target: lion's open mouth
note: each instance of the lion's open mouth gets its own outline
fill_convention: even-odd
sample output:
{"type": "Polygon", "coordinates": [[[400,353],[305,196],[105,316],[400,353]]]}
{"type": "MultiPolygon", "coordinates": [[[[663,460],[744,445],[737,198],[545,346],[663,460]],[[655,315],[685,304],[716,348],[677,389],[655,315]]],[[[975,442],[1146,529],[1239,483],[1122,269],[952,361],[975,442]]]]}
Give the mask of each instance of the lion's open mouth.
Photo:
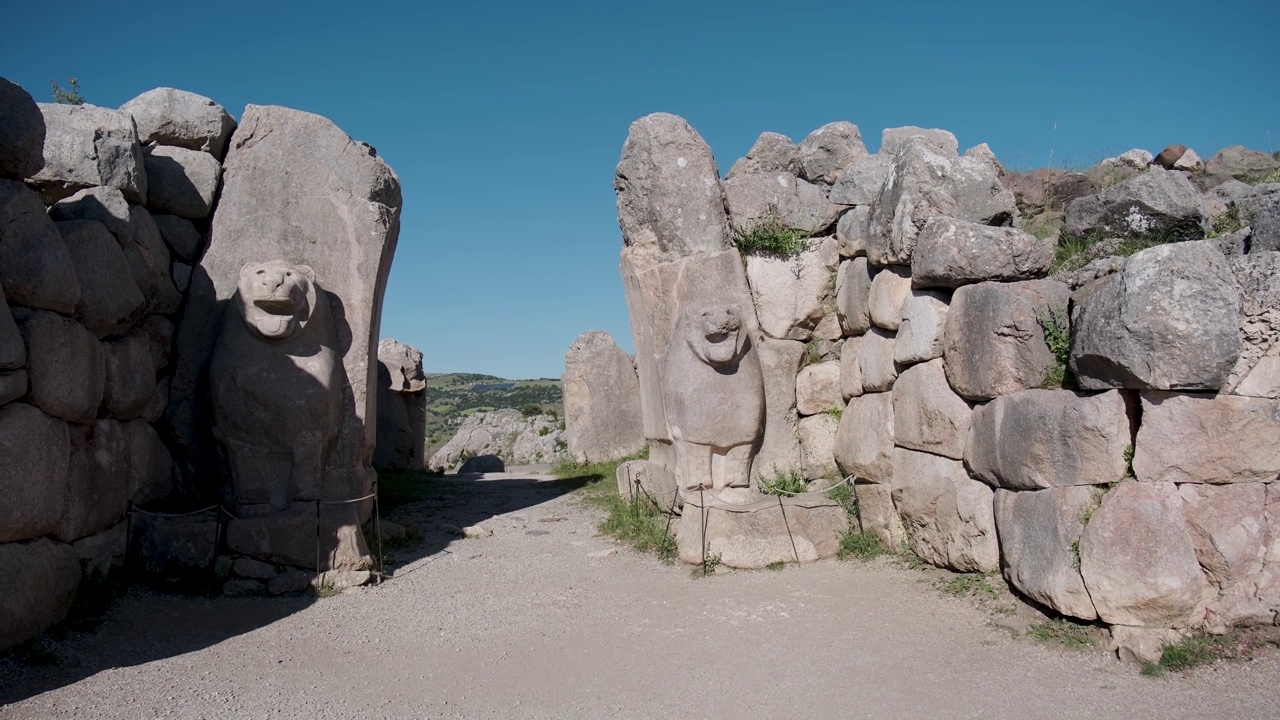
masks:
{"type": "Polygon", "coordinates": [[[292,300],[286,299],[263,298],[254,301],[254,305],[265,312],[275,315],[292,315],[296,308],[295,304],[292,300]]]}

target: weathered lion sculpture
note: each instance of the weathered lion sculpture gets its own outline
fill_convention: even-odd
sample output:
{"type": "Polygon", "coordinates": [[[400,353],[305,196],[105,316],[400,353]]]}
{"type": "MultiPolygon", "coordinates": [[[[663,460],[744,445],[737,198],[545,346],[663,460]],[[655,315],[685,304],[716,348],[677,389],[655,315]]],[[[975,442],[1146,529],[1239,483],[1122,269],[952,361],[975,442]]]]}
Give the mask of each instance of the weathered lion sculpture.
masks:
{"type": "Polygon", "coordinates": [[[316,499],[320,488],[324,456],[339,429],[340,387],[337,374],[340,364],[329,304],[310,267],[277,260],[243,266],[236,293],[231,299],[220,336],[214,350],[210,369],[214,434],[226,450],[237,505],[267,503],[283,512],[292,501],[316,499]]]}
{"type": "Polygon", "coordinates": [[[757,353],[736,307],[691,305],[682,312],[663,367],[663,397],[676,457],[676,474],[681,488],[688,489],[708,488],[715,489],[749,487],[751,462],[763,429],[764,406],[763,377],[757,353]]]}

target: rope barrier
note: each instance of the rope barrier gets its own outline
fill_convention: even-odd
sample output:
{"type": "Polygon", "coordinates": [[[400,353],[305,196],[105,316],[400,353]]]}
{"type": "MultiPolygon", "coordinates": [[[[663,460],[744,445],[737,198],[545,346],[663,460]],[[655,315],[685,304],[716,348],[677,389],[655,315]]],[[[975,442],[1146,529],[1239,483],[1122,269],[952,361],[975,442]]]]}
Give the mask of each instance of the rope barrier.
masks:
{"type": "Polygon", "coordinates": [[[852,474],[841,481],[841,482],[819,491],[814,491],[792,492],[778,489],[773,491],[780,495],[785,495],[794,497],[798,496],[823,495],[850,482],[853,478],[852,474]]]}
{"type": "Polygon", "coordinates": [[[136,512],[145,515],[166,518],[173,518],[190,516],[195,515],[219,508],[217,504],[202,509],[183,513],[163,513],[143,510],[135,506],[131,506],[127,512],[132,513],[136,512]]]}

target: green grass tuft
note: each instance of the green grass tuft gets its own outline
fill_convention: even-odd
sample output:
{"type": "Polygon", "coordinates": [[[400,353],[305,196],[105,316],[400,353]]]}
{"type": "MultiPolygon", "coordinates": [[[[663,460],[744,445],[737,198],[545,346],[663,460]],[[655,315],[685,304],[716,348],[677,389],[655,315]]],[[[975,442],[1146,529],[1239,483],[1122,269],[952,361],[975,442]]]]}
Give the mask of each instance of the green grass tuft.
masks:
{"type": "Polygon", "coordinates": [[[591,478],[589,482],[577,491],[584,501],[606,511],[606,517],[597,528],[599,532],[644,552],[654,552],[665,561],[674,559],[677,550],[675,538],[670,531],[670,516],[668,508],[659,507],[647,495],[633,500],[619,496],[616,484],[616,469],[623,461],[648,458],[647,448],[636,455],[606,462],[583,464],[566,461],[555,467],[551,473],[561,478],[591,478]]]}
{"type": "Polygon", "coordinates": [[[773,212],[745,230],[734,232],[733,239],[735,245],[745,253],[749,254],[773,256],[781,258],[788,258],[803,252],[807,247],[808,233],[787,227],[773,212]]]}
{"type": "Polygon", "coordinates": [[[784,496],[806,492],[808,484],[803,472],[797,469],[784,471],[774,466],[774,478],[768,478],[762,475],[759,480],[760,489],[764,494],[784,496]]]}
{"type": "Polygon", "coordinates": [[[766,567],[767,570],[774,571],[780,571],[786,568],[786,563],[783,561],[774,561],[776,562],[769,563],[766,567]]]}
{"type": "Polygon", "coordinates": [[[1065,308],[1048,308],[1046,312],[1038,315],[1037,319],[1042,329],[1046,345],[1054,357],[1055,363],[1045,377],[1041,387],[1054,389],[1073,386],[1074,382],[1070,375],[1069,364],[1071,337],[1070,319],[1065,308]]]}
{"type": "Polygon", "coordinates": [[[1057,618],[1033,625],[1028,629],[1028,635],[1041,642],[1062,645],[1073,650],[1085,650],[1095,647],[1096,641],[1089,631],[1088,626],[1071,621],[1065,618],[1057,618]]]}
{"type": "Polygon", "coordinates": [[[856,532],[852,526],[847,532],[840,537],[840,543],[837,555],[839,559],[854,558],[865,561],[869,561],[889,553],[875,532],[856,532]]]}

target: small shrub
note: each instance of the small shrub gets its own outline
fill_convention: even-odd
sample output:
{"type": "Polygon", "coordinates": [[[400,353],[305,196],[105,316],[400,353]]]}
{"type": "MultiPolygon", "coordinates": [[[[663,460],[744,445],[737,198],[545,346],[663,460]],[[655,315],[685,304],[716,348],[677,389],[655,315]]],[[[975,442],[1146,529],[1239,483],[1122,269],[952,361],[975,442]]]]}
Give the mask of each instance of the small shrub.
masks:
{"type": "Polygon", "coordinates": [[[837,555],[839,559],[854,558],[865,561],[872,560],[889,552],[874,532],[855,532],[851,526],[848,531],[840,537],[840,543],[837,555]]]}
{"type": "Polygon", "coordinates": [[[51,92],[54,102],[58,104],[83,105],[86,102],[79,89],[78,79],[74,77],[68,77],[69,89],[63,89],[56,81],[50,80],[51,92]]]}
{"type": "Polygon", "coordinates": [[[1096,643],[1095,639],[1090,633],[1087,625],[1073,622],[1065,618],[1056,618],[1049,621],[1032,625],[1028,630],[1028,635],[1041,642],[1059,644],[1071,649],[1082,650],[1094,647],[1096,643]]]}
{"type": "Polygon", "coordinates": [[[543,437],[550,434],[555,431],[550,427],[543,427],[538,430],[538,436],[543,437]]]}
{"type": "Polygon", "coordinates": [[[1125,476],[1126,479],[1132,479],[1137,478],[1133,468],[1133,462],[1135,454],[1135,447],[1132,443],[1126,446],[1124,453],[1124,458],[1126,467],[1125,476]]]}
{"type": "Polygon", "coordinates": [[[769,563],[766,567],[767,570],[774,571],[781,571],[786,567],[786,563],[783,561],[774,561],[776,562],[769,563]]]}
{"type": "Polygon", "coordinates": [[[521,414],[526,417],[534,417],[543,414],[543,411],[540,405],[534,404],[527,404],[521,410],[521,414]]]}
{"type": "Polygon", "coordinates": [[[798,254],[806,249],[808,234],[786,226],[777,216],[776,211],[771,211],[766,217],[743,231],[734,231],[733,240],[736,246],[746,254],[764,255],[787,258],[798,254]]]}
{"type": "Polygon", "coordinates": [[[788,471],[783,471],[774,466],[774,477],[770,479],[764,476],[760,476],[760,489],[764,494],[781,496],[807,492],[807,482],[803,472],[797,469],[792,469],[788,471]]]}
{"type": "Polygon", "coordinates": [[[825,410],[823,412],[838,421],[842,419],[843,408],[836,407],[825,410]]]}
{"type": "Polygon", "coordinates": [[[721,554],[708,552],[704,554],[704,563],[695,567],[691,572],[691,577],[705,577],[709,575],[714,575],[721,563],[721,554]]]}
{"type": "Polygon", "coordinates": [[[1045,313],[1038,315],[1037,319],[1043,331],[1045,342],[1055,359],[1054,367],[1048,372],[1042,386],[1048,388],[1058,388],[1069,387],[1074,384],[1070,378],[1069,365],[1071,339],[1069,318],[1065,308],[1049,308],[1045,313]]]}

